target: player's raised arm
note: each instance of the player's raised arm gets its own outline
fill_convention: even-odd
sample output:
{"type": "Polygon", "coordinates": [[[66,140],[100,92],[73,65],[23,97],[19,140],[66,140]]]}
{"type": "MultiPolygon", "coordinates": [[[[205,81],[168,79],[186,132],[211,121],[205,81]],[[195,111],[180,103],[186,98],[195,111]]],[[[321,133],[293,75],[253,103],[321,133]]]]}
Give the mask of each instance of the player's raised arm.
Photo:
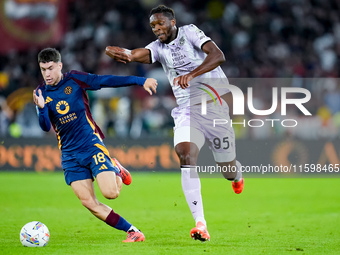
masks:
{"type": "Polygon", "coordinates": [[[219,66],[224,62],[225,62],[225,58],[223,53],[214,42],[210,41],[203,45],[202,49],[207,55],[202,64],[189,73],[175,78],[174,81],[174,85],[179,85],[183,89],[187,88],[189,85],[189,81],[196,77],[200,75],[208,72],[214,69],[219,66]]]}
{"type": "Polygon", "coordinates": [[[50,120],[48,114],[48,109],[45,109],[48,107],[45,107],[45,102],[44,98],[40,89],[38,89],[38,94],[36,90],[33,91],[33,100],[37,107],[37,112],[39,119],[39,124],[42,130],[46,132],[47,132],[50,130],[51,126],[50,120]]]}
{"type": "Polygon", "coordinates": [[[41,90],[39,88],[38,92],[38,96],[37,93],[37,92],[35,89],[33,92],[33,100],[36,105],[40,108],[42,108],[40,109],[44,108],[45,104],[44,98],[43,98],[41,90]]]}
{"type": "Polygon", "coordinates": [[[196,68],[193,72],[194,73],[194,77],[196,77],[202,74],[210,71],[216,68],[221,65],[225,61],[225,57],[223,53],[219,48],[213,41],[209,41],[203,45],[202,49],[207,55],[207,56],[201,65],[196,68]]]}
{"type": "Polygon", "coordinates": [[[137,62],[143,63],[145,64],[149,64],[151,63],[150,54],[149,50],[145,48],[140,48],[132,50],[125,49],[117,46],[107,46],[105,50],[105,53],[112,58],[118,62],[124,63],[137,62]]]}

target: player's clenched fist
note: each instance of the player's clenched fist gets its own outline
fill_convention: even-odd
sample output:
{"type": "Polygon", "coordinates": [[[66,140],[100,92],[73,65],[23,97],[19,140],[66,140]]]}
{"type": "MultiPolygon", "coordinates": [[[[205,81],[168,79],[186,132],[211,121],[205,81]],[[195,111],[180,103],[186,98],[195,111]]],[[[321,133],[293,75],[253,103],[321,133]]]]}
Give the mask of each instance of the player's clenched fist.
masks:
{"type": "Polygon", "coordinates": [[[155,94],[156,93],[157,85],[158,85],[157,80],[156,80],[152,78],[147,78],[143,86],[146,91],[151,95],[152,95],[152,90],[155,94]]]}

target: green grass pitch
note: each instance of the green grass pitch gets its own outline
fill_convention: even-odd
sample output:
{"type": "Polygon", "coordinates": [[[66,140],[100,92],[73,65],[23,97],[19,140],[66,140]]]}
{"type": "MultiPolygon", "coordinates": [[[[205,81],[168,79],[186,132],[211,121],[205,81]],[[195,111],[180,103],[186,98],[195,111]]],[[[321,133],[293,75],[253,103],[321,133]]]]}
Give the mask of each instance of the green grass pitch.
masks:
{"type": "Polygon", "coordinates": [[[133,181],[131,186],[124,186],[118,199],[110,201],[105,199],[97,192],[98,198],[139,228],[144,232],[147,240],[143,243],[122,244],[127,235],[123,232],[113,229],[90,214],[80,203],[71,190],[65,183],[62,172],[52,173],[0,172],[0,254],[166,254],[340,254],[340,178],[301,178],[297,179],[287,178],[246,178],[244,191],[239,196],[233,193],[230,183],[223,179],[201,179],[203,200],[211,241],[204,243],[192,240],[189,234],[194,222],[182,192],[179,173],[133,173],[133,181]],[[26,223],[34,220],[39,220],[48,226],[51,236],[50,241],[45,248],[24,248],[19,241],[20,228],[26,223]]]}

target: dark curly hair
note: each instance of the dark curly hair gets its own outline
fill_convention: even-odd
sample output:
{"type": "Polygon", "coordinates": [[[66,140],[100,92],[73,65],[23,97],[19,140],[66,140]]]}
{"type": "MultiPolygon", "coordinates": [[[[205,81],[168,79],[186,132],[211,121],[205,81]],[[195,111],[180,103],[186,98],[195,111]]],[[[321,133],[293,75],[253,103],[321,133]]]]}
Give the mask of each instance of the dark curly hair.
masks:
{"type": "Polygon", "coordinates": [[[149,17],[150,17],[154,14],[158,13],[162,13],[163,14],[170,19],[170,20],[175,18],[175,14],[173,10],[173,9],[170,8],[164,5],[160,5],[156,7],[151,10],[150,13],[149,17]]]}
{"type": "Polygon", "coordinates": [[[54,48],[46,48],[42,50],[38,53],[38,63],[47,63],[52,61],[56,63],[61,62],[61,55],[59,51],[54,48]]]}

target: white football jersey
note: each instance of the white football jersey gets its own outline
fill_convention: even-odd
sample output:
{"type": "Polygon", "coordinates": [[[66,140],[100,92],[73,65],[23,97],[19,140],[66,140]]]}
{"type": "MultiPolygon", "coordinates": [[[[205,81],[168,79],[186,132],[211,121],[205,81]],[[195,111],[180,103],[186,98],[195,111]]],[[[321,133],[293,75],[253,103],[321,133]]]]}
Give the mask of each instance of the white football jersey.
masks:
{"type": "Polygon", "coordinates": [[[203,44],[211,40],[204,32],[192,24],[178,27],[178,33],[176,38],[168,44],[162,43],[157,39],[149,44],[145,47],[151,51],[151,59],[152,63],[157,61],[161,63],[170,83],[171,86],[178,105],[183,106],[193,105],[201,102],[201,96],[205,91],[197,88],[202,85],[198,82],[203,82],[215,88],[216,91],[220,96],[230,91],[222,86],[221,83],[228,84],[228,80],[220,66],[211,71],[201,75],[189,82],[190,86],[184,90],[179,86],[173,85],[174,78],[186,74],[190,72],[202,64],[207,55],[201,48],[203,44]],[[219,86],[215,86],[216,82],[219,86]]]}

